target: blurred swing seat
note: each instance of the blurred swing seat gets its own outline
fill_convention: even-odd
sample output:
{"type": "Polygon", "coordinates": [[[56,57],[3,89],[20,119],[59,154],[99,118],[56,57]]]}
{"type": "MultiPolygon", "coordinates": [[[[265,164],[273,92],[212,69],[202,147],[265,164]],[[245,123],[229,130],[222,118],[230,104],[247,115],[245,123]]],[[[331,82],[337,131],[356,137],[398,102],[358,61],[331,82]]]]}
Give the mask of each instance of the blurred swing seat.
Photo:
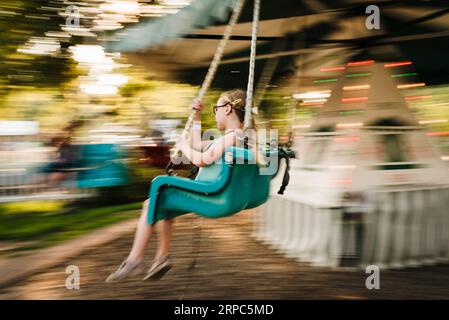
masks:
{"type": "Polygon", "coordinates": [[[171,218],[188,213],[194,213],[209,218],[217,218],[229,216],[246,209],[250,209],[259,206],[268,199],[270,188],[270,182],[273,175],[261,175],[259,166],[254,162],[254,156],[251,151],[245,148],[233,147],[228,147],[223,155],[221,162],[202,168],[195,180],[173,176],[159,176],[153,179],[149,194],[148,223],[151,224],[165,218],[171,218]]]}
{"type": "Polygon", "coordinates": [[[78,174],[77,179],[77,188],[94,188],[118,186],[126,184],[126,168],[119,160],[121,156],[117,149],[117,145],[113,144],[87,144],[82,146],[81,151],[81,155],[77,170],[78,174]]]}

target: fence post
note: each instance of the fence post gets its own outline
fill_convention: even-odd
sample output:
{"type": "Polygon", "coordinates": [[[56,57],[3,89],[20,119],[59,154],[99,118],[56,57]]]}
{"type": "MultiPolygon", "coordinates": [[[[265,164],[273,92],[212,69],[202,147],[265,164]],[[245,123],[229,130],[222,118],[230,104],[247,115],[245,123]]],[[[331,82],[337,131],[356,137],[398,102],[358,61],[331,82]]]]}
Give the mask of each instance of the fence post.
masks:
{"type": "Polygon", "coordinates": [[[394,193],[394,218],[393,222],[392,243],[392,249],[391,268],[401,268],[405,266],[405,257],[406,235],[407,230],[406,221],[409,214],[410,209],[408,199],[408,191],[398,191],[394,193]]]}

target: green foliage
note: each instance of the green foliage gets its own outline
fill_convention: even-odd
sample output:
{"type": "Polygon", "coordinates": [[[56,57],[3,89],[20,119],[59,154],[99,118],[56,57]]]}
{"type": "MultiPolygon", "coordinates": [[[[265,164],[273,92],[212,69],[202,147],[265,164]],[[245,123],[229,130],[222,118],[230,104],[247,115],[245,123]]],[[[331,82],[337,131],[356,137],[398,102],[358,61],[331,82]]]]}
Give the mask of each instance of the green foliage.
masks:
{"type": "MultiPolygon", "coordinates": [[[[0,18],[0,57],[1,62],[0,66],[0,82],[4,85],[17,85],[39,87],[59,86],[59,84],[67,81],[77,75],[73,68],[74,62],[65,54],[60,54],[52,56],[43,56],[20,53],[17,50],[33,37],[45,37],[45,33],[51,31],[60,31],[60,25],[64,23],[63,18],[58,15],[58,11],[63,7],[63,0],[35,0],[31,1],[23,0],[12,0],[0,4],[0,11],[2,11],[0,18]]],[[[62,51],[64,51],[68,43],[62,43],[62,51]]],[[[8,87],[2,89],[8,91],[8,87]]]]}
{"type": "Polygon", "coordinates": [[[136,211],[130,213],[129,210],[138,210],[141,206],[141,202],[136,203],[98,208],[80,208],[69,212],[56,214],[47,212],[32,213],[28,212],[18,212],[13,214],[4,212],[0,212],[0,240],[41,240],[48,237],[52,237],[56,234],[79,232],[90,230],[114,222],[127,218],[136,217],[136,211]]]}

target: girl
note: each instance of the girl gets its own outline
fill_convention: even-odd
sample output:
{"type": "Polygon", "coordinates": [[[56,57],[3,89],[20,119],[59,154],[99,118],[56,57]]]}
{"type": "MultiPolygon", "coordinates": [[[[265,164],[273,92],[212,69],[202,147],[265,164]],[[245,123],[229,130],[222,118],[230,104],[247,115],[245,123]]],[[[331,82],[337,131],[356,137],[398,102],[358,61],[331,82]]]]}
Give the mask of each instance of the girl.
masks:
{"type": "MultiPolygon", "coordinates": [[[[235,89],[222,93],[213,109],[218,129],[225,131],[225,135],[221,138],[214,141],[192,141],[190,146],[186,140],[182,139],[178,142],[177,146],[190,161],[195,165],[199,167],[207,166],[220,159],[226,148],[230,146],[238,145],[238,137],[236,131],[241,131],[243,127],[245,112],[246,91],[235,89]]],[[[128,256],[122,263],[117,270],[106,279],[106,282],[116,282],[124,279],[129,276],[142,272],[144,267],[144,253],[148,242],[154,230],[154,225],[148,223],[147,217],[149,201],[153,201],[149,199],[144,202],[131,251],[128,256]]],[[[160,221],[160,236],[157,251],[152,265],[145,275],[144,280],[151,278],[159,278],[171,268],[171,262],[169,254],[169,246],[172,234],[173,220],[168,218],[160,221]]],[[[198,102],[192,107],[198,110],[202,109],[202,104],[198,102]]],[[[200,116],[193,120],[200,121],[200,116]]]]}

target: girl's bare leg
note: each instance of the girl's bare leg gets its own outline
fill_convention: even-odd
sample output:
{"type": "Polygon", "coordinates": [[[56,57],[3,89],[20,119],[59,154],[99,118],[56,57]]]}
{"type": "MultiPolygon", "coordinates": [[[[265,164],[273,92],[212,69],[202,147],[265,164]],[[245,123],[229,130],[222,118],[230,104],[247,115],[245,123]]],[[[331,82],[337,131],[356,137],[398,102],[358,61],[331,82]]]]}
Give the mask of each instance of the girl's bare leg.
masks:
{"type": "Polygon", "coordinates": [[[160,234],[158,238],[158,246],[154,260],[152,265],[147,272],[145,277],[142,279],[145,280],[151,278],[156,279],[154,278],[162,277],[171,267],[171,260],[168,254],[170,241],[171,240],[173,223],[173,219],[164,219],[159,222],[160,228],[160,234]]]}
{"type": "Polygon", "coordinates": [[[136,231],[132,248],[128,257],[128,260],[133,261],[142,261],[144,256],[145,251],[154,229],[154,226],[148,223],[147,219],[149,202],[148,198],[144,203],[142,208],[141,215],[136,231]]]}
{"type": "Polygon", "coordinates": [[[105,281],[106,283],[117,282],[122,280],[131,275],[133,275],[143,270],[144,265],[143,260],[145,250],[153,232],[154,226],[147,223],[147,215],[149,200],[146,200],[143,205],[140,219],[138,223],[132,248],[127,258],[122,263],[117,270],[108,276],[105,281]]]}
{"type": "Polygon", "coordinates": [[[159,231],[160,233],[158,239],[158,246],[155,258],[156,259],[167,256],[169,251],[169,247],[172,235],[173,225],[174,219],[164,219],[159,222],[160,226],[159,231]]]}

